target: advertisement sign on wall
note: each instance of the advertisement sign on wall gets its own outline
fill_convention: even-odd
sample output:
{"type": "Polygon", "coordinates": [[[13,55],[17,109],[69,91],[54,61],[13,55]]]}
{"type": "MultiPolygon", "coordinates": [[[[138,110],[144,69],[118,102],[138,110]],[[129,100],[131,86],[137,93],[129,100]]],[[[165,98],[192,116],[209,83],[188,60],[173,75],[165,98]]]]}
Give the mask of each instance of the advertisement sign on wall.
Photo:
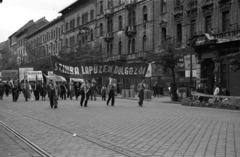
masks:
{"type": "MultiPolygon", "coordinates": [[[[190,55],[186,55],[187,56],[184,56],[185,70],[190,70],[190,55]]],[[[195,70],[196,70],[196,59],[195,55],[192,55],[192,69],[195,70]]]]}

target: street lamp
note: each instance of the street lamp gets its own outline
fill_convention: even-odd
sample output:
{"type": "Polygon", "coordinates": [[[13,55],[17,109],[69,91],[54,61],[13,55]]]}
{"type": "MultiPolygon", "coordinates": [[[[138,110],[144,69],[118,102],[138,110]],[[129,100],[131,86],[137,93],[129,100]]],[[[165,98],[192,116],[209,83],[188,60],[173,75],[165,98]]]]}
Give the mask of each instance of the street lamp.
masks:
{"type": "MultiPolygon", "coordinates": [[[[193,37],[193,35],[190,40],[190,79],[189,83],[190,85],[190,90],[192,90],[193,86],[193,79],[192,64],[192,43],[193,39],[192,41],[193,37]]],[[[191,0],[189,1],[190,9],[190,19],[191,20],[192,11],[192,5],[191,0]]],[[[191,28],[192,26],[191,27],[192,24],[190,20],[190,22],[191,24],[190,26],[191,28]]]]}

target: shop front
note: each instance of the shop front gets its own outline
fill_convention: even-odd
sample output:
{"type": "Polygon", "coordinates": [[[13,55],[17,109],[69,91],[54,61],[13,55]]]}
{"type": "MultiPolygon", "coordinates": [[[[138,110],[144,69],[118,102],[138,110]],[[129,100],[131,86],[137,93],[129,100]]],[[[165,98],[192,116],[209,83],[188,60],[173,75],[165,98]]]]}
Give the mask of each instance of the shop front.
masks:
{"type": "Polygon", "coordinates": [[[195,37],[193,41],[193,46],[198,57],[200,64],[200,74],[201,78],[206,78],[200,82],[204,85],[202,86],[207,86],[209,90],[209,94],[213,94],[213,92],[215,85],[219,85],[220,89],[224,89],[225,88],[229,90],[231,95],[240,95],[240,72],[238,71],[234,72],[234,71],[231,67],[229,58],[227,57],[229,54],[239,52],[240,44],[240,39],[233,37],[227,39],[223,39],[217,38],[208,34],[204,34],[196,36],[195,37]]]}

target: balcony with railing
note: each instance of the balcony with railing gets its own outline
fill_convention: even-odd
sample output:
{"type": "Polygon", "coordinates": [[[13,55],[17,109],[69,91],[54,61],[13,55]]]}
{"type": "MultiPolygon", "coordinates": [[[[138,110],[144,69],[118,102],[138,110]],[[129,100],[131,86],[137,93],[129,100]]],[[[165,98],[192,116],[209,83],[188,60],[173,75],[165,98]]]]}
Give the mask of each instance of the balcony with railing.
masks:
{"type": "Polygon", "coordinates": [[[130,38],[136,35],[137,31],[136,30],[136,26],[127,26],[125,31],[126,35],[130,38]]]}
{"type": "Polygon", "coordinates": [[[104,62],[114,61],[118,61],[122,62],[120,61],[125,62],[126,60],[126,54],[117,54],[119,55],[115,55],[109,56],[103,59],[104,62]]]}
{"type": "Polygon", "coordinates": [[[113,38],[113,33],[111,32],[107,32],[104,37],[104,40],[107,42],[111,42],[112,41],[114,37],[113,38]]]}
{"type": "Polygon", "coordinates": [[[183,5],[179,5],[175,7],[174,8],[174,15],[173,13],[174,17],[174,20],[179,22],[183,20],[183,5]]]}
{"type": "Polygon", "coordinates": [[[133,60],[142,59],[146,57],[147,53],[147,51],[140,51],[140,52],[129,54],[126,55],[126,59],[129,60],[133,60]]]}
{"type": "Polygon", "coordinates": [[[236,30],[229,31],[215,34],[212,34],[212,36],[216,39],[232,39],[230,38],[234,39],[232,38],[239,36],[238,38],[240,39],[240,29],[236,29],[236,30]]]}
{"type": "Polygon", "coordinates": [[[174,9],[174,14],[184,13],[183,12],[183,5],[177,5],[179,6],[175,6],[174,9]]]}
{"type": "Polygon", "coordinates": [[[112,18],[113,14],[113,9],[111,8],[109,8],[105,10],[104,13],[104,17],[110,19],[108,18],[112,18]]]}
{"type": "Polygon", "coordinates": [[[198,7],[197,4],[198,6],[198,1],[196,0],[192,0],[194,1],[190,1],[187,6],[187,16],[189,19],[193,19],[194,17],[194,20],[197,16],[198,7]]]}
{"type": "Polygon", "coordinates": [[[136,5],[137,5],[137,1],[135,0],[129,0],[125,1],[125,7],[127,10],[131,10],[135,9],[136,5]]]}
{"type": "Polygon", "coordinates": [[[140,51],[140,52],[129,54],[114,55],[106,57],[103,59],[104,62],[115,61],[125,62],[129,60],[129,61],[132,60],[141,60],[145,58],[148,52],[149,51],[140,51]]]}
{"type": "Polygon", "coordinates": [[[192,0],[188,3],[187,8],[187,10],[194,9],[198,7],[197,4],[198,6],[198,1],[196,0],[192,0]]]}

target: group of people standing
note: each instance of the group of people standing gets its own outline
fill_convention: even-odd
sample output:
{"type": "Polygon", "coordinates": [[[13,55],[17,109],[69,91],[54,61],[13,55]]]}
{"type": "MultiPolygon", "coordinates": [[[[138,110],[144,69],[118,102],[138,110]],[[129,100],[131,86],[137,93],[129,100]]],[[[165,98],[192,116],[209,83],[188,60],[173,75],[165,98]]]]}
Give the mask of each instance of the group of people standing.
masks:
{"type": "MultiPolygon", "coordinates": [[[[230,93],[228,89],[226,88],[220,88],[218,84],[216,84],[213,90],[213,91],[206,85],[204,86],[200,84],[196,90],[197,92],[211,95],[213,94],[215,96],[221,95],[226,96],[230,96],[230,93]]],[[[200,102],[204,102],[207,103],[209,98],[210,97],[207,97],[199,96],[199,100],[200,102]]],[[[217,101],[217,99],[214,100],[217,101]]]]}
{"type": "Polygon", "coordinates": [[[162,85],[158,85],[156,82],[153,87],[153,96],[156,97],[163,97],[164,96],[163,87],[162,85]]]}

